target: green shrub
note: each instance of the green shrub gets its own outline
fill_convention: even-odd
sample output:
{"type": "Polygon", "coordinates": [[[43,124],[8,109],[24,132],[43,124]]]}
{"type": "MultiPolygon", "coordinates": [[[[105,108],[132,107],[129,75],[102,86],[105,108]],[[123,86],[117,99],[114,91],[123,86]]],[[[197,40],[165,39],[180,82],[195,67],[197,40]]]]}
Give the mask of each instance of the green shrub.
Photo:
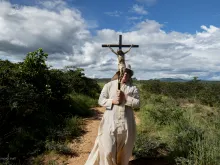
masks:
{"type": "Polygon", "coordinates": [[[166,97],[167,96],[157,95],[151,95],[148,99],[148,103],[144,106],[142,111],[144,111],[149,114],[149,118],[150,116],[153,120],[161,125],[164,125],[169,124],[177,120],[181,117],[183,113],[182,109],[177,106],[177,102],[174,99],[166,97]],[[149,106],[150,105],[152,106],[149,106]]]}
{"type": "MultiPolygon", "coordinates": [[[[187,165],[215,165],[219,164],[220,142],[219,138],[220,132],[219,128],[220,124],[220,111],[218,106],[217,97],[218,91],[214,91],[214,85],[210,88],[215,96],[209,95],[211,99],[207,98],[212,104],[207,102],[208,106],[203,105],[198,102],[192,103],[187,102],[181,104],[180,99],[188,100],[189,99],[198,100],[202,103],[205,103],[201,99],[201,93],[198,91],[207,90],[207,87],[201,87],[202,83],[197,86],[197,82],[190,82],[185,84],[191,87],[194,85],[193,90],[187,92],[182,99],[179,92],[171,96],[159,94],[154,94],[144,90],[144,84],[141,89],[141,99],[145,99],[140,103],[142,103],[139,116],[141,121],[138,127],[138,132],[134,150],[134,155],[137,157],[150,157],[167,156],[171,161],[174,160],[176,164],[187,165]],[[161,150],[165,154],[159,154],[161,150]],[[192,96],[187,96],[190,92],[192,96]],[[178,100],[173,99],[178,97],[178,100]],[[196,93],[191,91],[197,91],[196,93]]],[[[203,92],[204,100],[207,95],[203,92]]],[[[204,84],[210,87],[210,84],[204,84]]],[[[210,94],[210,90],[206,92],[210,94]]]]}
{"type": "Polygon", "coordinates": [[[176,160],[177,164],[178,164],[185,165],[183,164],[192,165],[208,165],[206,164],[215,165],[219,165],[220,156],[219,155],[220,149],[220,145],[219,140],[215,139],[217,138],[211,138],[207,137],[203,139],[204,140],[199,139],[196,141],[194,140],[191,148],[188,155],[185,157],[177,157],[176,160]]]}
{"type": "Polygon", "coordinates": [[[144,133],[139,132],[137,136],[136,143],[135,141],[135,146],[133,152],[133,154],[137,160],[137,158],[150,157],[154,157],[165,156],[163,155],[164,150],[166,153],[169,149],[167,145],[161,142],[159,138],[155,137],[151,137],[144,133]]]}
{"type": "Polygon", "coordinates": [[[76,152],[72,151],[72,149],[66,145],[62,143],[58,143],[54,141],[46,141],[45,147],[48,152],[50,151],[54,151],[58,154],[61,154],[73,156],[75,153],[76,152]]]}
{"type": "Polygon", "coordinates": [[[65,137],[71,139],[71,138],[76,137],[80,135],[81,135],[81,134],[83,130],[83,124],[84,124],[81,118],[79,118],[75,116],[74,117],[65,119],[65,123],[64,132],[66,132],[62,135],[65,137]]]}
{"type": "Polygon", "coordinates": [[[96,104],[94,100],[97,99],[100,92],[100,88],[96,81],[84,76],[83,70],[79,68],[62,70],[54,69],[50,69],[46,64],[46,60],[48,56],[41,48],[35,51],[28,53],[23,62],[15,64],[8,61],[4,61],[0,60],[0,121],[2,121],[0,125],[0,154],[3,158],[9,154],[17,158],[17,161],[45,152],[45,139],[59,142],[80,135],[81,129],[80,125],[79,125],[81,118],[75,118],[72,116],[87,116],[91,114],[90,107],[96,104]],[[75,126],[72,129],[71,126],[75,126]]]}
{"type": "Polygon", "coordinates": [[[184,118],[174,123],[174,128],[175,128],[171,135],[173,141],[172,142],[174,150],[172,154],[176,157],[182,155],[180,156],[186,157],[188,156],[190,151],[193,147],[194,142],[198,141],[200,139],[204,139],[204,132],[205,130],[200,127],[196,125],[192,122],[184,118]]]}

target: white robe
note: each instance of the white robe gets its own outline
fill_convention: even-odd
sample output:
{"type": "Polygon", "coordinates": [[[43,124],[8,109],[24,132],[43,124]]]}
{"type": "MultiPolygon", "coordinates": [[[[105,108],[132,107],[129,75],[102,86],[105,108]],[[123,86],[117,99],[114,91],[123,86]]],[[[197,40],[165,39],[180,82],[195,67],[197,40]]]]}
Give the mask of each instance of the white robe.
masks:
{"type": "Polygon", "coordinates": [[[106,107],[106,110],[101,121],[99,126],[98,135],[96,139],[95,144],[89,156],[85,165],[128,165],[129,159],[132,154],[134,144],[136,135],[136,126],[132,107],[133,108],[139,108],[139,93],[137,88],[128,84],[122,84],[121,89],[127,96],[128,94],[127,101],[119,105],[113,105],[112,100],[117,96],[118,80],[114,80],[106,84],[103,88],[98,101],[99,105],[106,107]]]}

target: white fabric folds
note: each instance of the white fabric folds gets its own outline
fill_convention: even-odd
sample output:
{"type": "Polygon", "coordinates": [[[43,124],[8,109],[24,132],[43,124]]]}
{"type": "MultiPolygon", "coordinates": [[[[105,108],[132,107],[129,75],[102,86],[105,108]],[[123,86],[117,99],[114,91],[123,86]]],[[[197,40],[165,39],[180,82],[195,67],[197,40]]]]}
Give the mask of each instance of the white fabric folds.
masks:
{"type": "Polygon", "coordinates": [[[134,117],[133,108],[139,108],[140,104],[139,97],[139,93],[137,87],[129,84],[123,84],[121,89],[124,93],[128,95],[127,100],[123,103],[119,105],[113,105],[112,101],[117,95],[118,80],[114,80],[106,84],[103,88],[98,101],[99,105],[106,107],[106,110],[100,123],[97,137],[93,148],[89,156],[85,165],[128,165],[129,159],[132,154],[132,152],[136,135],[136,126],[134,117]]]}

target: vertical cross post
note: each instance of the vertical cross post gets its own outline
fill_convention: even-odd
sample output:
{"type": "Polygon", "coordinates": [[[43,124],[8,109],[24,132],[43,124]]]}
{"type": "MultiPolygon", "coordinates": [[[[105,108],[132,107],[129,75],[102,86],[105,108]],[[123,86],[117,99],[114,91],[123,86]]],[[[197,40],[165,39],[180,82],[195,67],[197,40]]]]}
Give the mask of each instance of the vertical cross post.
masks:
{"type": "MultiPolygon", "coordinates": [[[[118,63],[120,64],[123,64],[124,67],[123,68],[127,67],[125,65],[125,54],[130,51],[131,48],[134,47],[139,47],[139,45],[123,45],[122,42],[122,35],[119,35],[119,42],[118,46],[117,44],[103,44],[102,47],[109,47],[112,51],[112,52],[116,54],[119,60],[117,61],[122,61],[118,63]],[[128,51],[124,52],[122,51],[122,47],[130,47],[130,49],[128,51]],[[117,47],[120,49],[116,52],[111,48],[113,47],[117,47]]],[[[120,89],[120,85],[121,73],[123,73],[121,69],[120,72],[120,78],[118,78],[119,82],[118,85],[118,89],[120,89]]]]}
{"type": "Polygon", "coordinates": [[[119,35],[119,50],[122,50],[122,35],[119,35]]]}

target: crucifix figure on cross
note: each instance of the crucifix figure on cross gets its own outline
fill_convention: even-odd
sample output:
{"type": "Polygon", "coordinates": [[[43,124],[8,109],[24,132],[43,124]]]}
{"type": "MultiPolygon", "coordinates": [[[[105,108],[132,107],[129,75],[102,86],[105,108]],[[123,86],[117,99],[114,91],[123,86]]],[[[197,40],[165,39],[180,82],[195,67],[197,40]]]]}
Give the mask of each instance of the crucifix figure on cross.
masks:
{"type": "Polygon", "coordinates": [[[118,58],[118,70],[120,74],[120,79],[121,79],[123,75],[126,68],[125,59],[125,54],[129,52],[131,50],[132,46],[132,44],[129,49],[130,50],[125,51],[127,52],[123,52],[123,51],[118,49],[116,53],[110,46],[109,44],[108,46],[114,54],[116,54],[118,58]]]}
{"type": "Polygon", "coordinates": [[[129,52],[130,51],[132,47],[139,47],[139,45],[123,45],[122,42],[122,35],[119,35],[119,42],[118,46],[117,44],[103,44],[102,47],[109,47],[113,53],[117,55],[118,60],[118,64],[119,78],[118,76],[119,81],[119,85],[118,89],[120,89],[120,81],[123,76],[124,72],[126,68],[125,59],[125,54],[129,52]],[[122,47],[129,47],[129,49],[128,50],[124,52],[122,51],[122,47]],[[114,50],[114,49],[111,48],[113,47],[117,47],[119,48],[116,53],[114,50]]]}

